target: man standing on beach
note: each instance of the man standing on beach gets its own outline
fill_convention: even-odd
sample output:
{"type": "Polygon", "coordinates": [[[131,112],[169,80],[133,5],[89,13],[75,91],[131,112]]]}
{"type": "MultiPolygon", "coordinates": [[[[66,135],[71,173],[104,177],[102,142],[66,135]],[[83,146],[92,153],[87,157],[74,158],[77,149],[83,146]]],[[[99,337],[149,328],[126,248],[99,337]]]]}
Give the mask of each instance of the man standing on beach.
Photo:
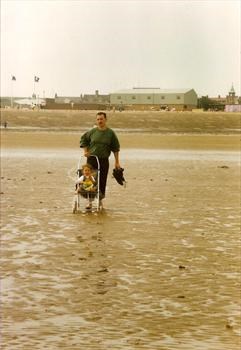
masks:
{"type": "Polygon", "coordinates": [[[101,201],[100,206],[103,206],[102,200],[105,196],[107,177],[109,169],[109,157],[112,151],[115,158],[115,168],[121,168],[119,161],[119,156],[120,146],[119,141],[115,133],[111,128],[107,127],[107,117],[105,112],[98,112],[96,116],[96,121],[97,127],[93,128],[81,136],[80,147],[84,149],[84,154],[87,158],[87,163],[92,165],[97,170],[97,162],[95,157],[91,157],[89,156],[94,155],[98,157],[100,165],[100,190],[101,194],[100,197],[101,201]]]}

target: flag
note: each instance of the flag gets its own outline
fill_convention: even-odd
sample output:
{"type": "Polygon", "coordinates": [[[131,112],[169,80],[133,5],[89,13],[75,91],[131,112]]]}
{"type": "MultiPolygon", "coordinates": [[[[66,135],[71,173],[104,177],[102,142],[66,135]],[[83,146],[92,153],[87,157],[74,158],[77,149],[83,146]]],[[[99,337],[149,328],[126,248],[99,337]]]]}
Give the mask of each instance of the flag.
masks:
{"type": "Polygon", "coordinates": [[[39,82],[39,80],[40,78],[36,76],[35,75],[34,80],[35,82],[39,82]]]}
{"type": "Polygon", "coordinates": [[[12,81],[16,81],[16,77],[14,76],[12,76],[12,81]]]}

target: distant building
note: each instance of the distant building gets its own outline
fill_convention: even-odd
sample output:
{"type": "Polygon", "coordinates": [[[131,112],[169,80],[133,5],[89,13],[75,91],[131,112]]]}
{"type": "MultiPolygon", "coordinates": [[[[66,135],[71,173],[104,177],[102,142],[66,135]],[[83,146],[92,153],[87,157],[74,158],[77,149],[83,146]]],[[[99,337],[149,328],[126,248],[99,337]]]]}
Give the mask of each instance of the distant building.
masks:
{"type": "Polygon", "coordinates": [[[95,92],[95,95],[91,94],[86,94],[82,96],[81,94],[81,102],[84,103],[84,102],[91,103],[103,103],[105,104],[110,102],[110,95],[108,94],[99,94],[99,92],[97,89],[95,92]]]}
{"type": "Polygon", "coordinates": [[[211,100],[216,103],[218,104],[225,105],[226,103],[226,97],[223,97],[219,95],[216,97],[210,97],[210,101],[211,100]]]}
{"type": "Polygon", "coordinates": [[[225,112],[241,112],[241,98],[237,96],[236,95],[233,85],[233,83],[229,92],[228,96],[226,96],[226,99],[225,112]]]}
{"type": "Polygon", "coordinates": [[[2,108],[6,108],[10,107],[9,108],[11,107],[11,103],[12,99],[11,97],[0,97],[0,107],[2,108]]]}
{"type": "Polygon", "coordinates": [[[56,104],[69,104],[73,103],[76,104],[80,104],[81,102],[81,97],[77,97],[63,96],[57,96],[55,97],[53,102],[56,104]]]}
{"type": "Polygon", "coordinates": [[[171,109],[180,110],[191,110],[197,107],[197,95],[194,89],[187,89],[163,90],[159,88],[143,88],[135,87],[131,89],[121,90],[110,94],[110,103],[112,107],[118,108],[138,110],[157,110],[164,109],[173,110],[171,109]]]}
{"type": "Polygon", "coordinates": [[[241,114],[241,104],[233,104],[235,105],[228,104],[230,105],[226,105],[224,110],[226,111],[224,112],[240,112],[241,114]]]}
{"type": "Polygon", "coordinates": [[[44,108],[45,104],[46,104],[46,100],[35,96],[36,97],[16,97],[13,99],[10,97],[0,97],[0,107],[3,108],[12,108],[10,107],[17,108],[36,108],[34,107],[44,108]]]}
{"type": "Polygon", "coordinates": [[[20,108],[28,107],[32,108],[32,109],[37,107],[42,108],[46,105],[46,103],[45,99],[43,99],[36,97],[38,98],[30,98],[18,99],[14,100],[14,104],[18,106],[20,108]]]}
{"type": "Polygon", "coordinates": [[[232,105],[239,104],[239,100],[238,95],[237,97],[234,89],[233,84],[232,85],[228,95],[226,97],[226,104],[228,105],[232,105]]]}
{"type": "Polygon", "coordinates": [[[61,96],[61,97],[56,95],[54,100],[56,104],[68,104],[75,103],[73,104],[92,103],[109,103],[110,99],[110,95],[101,95],[97,89],[95,92],[95,94],[86,94],[82,95],[82,93],[79,97],[75,97],[65,96],[66,97],[61,96]]]}
{"type": "Polygon", "coordinates": [[[219,94],[218,97],[212,97],[208,98],[212,101],[212,109],[216,110],[233,111],[240,111],[240,107],[237,107],[241,105],[241,97],[236,96],[235,89],[234,91],[233,83],[227,96],[225,97],[221,97],[219,94]],[[235,107],[230,107],[232,106],[237,106],[235,107]]]}
{"type": "Polygon", "coordinates": [[[66,110],[64,109],[75,110],[107,110],[109,107],[110,95],[101,95],[97,89],[94,94],[81,95],[76,97],[70,96],[58,96],[56,93],[54,99],[46,99],[46,104],[45,108],[48,109],[61,109],[66,110]]]}

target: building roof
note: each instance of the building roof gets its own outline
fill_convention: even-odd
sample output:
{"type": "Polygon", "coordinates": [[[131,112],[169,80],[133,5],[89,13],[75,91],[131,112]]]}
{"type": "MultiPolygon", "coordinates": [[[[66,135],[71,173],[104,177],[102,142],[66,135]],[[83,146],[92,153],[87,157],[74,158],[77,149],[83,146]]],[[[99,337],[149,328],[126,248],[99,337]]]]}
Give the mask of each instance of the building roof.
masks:
{"type": "Polygon", "coordinates": [[[169,89],[152,88],[142,87],[135,87],[131,89],[127,89],[119,90],[112,93],[117,94],[134,94],[132,93],[139,94],[149,94],[147,93],[156,94],[166,94],[181,93],[185,93],[193,89],[189,88],[185,88],[169,89]]]}
{"type": "Polygon", "coordinates": [[[55,98],[55,102],[58,103],[68,103],[72,102],[77,103],[81,101],[81,97],[76,97],[62,96],[58,96],[56,97],[55,98]]]}
{"type": "Polygon", "coordinates": [[[235,92],[233,84],[232,85],[230,91],[230,93],[234,93],[235,95],[235,92]]]}

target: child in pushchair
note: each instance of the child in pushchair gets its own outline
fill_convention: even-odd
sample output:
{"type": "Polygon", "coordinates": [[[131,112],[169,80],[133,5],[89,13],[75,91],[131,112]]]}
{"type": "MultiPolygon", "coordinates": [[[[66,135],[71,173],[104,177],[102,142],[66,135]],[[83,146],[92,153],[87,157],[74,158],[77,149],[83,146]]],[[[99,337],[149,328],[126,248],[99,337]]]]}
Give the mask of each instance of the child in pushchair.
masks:
{"type": "Polygon", "coordinates": [[[97,156],[92,155],[89,157],[95,157],[97,165],[97,169],[93,168],[89,163],[80,166],[82,158],[81,156],[78,163],[77,174],[77,178],[75,181],[75,193],[73,205],[73,213],[84,212],[98,212],[101,210],[100,201],[100,190],[99,186],[100,182],[100,167],[99,160],[97,156]],[[82,203],[81,199],[84,199],[83,206],[86,204],[85,209],[82,207],[82,203]]]}
{"type": "Polygon", "coordinates": [[[91,209],[92,207],[92,202],[96,196],[97,192],[97,181],[93,172],[92,166],[88,164],[84,164],[79,172],[79,177],[77,181],[76,182],[76,194],[79,194],[78,193],[83,197],[87,199],[86,209],[91,209]]]}

